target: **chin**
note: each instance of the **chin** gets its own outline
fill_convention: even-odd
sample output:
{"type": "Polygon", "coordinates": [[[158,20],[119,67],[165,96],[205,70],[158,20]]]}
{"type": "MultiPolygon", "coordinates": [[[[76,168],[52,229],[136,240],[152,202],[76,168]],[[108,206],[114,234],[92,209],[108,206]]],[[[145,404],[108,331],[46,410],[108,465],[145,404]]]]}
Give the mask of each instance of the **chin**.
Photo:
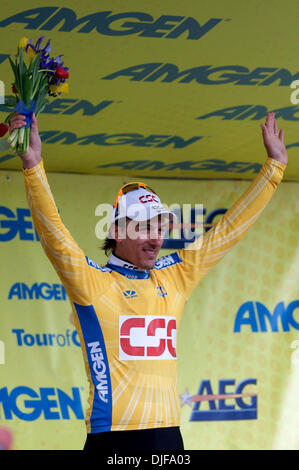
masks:
{"type": "Polygon", "coordinates": [[[154,266],[156,262],[156,258],[152,260],[148,260],[143,263],[143,266],[140,267],[143,269],[152,269],[154,266]]]}
{"type": "Polygon", "coordinates": [[[155,260],[151,262],[149,267],[148,268],[148,269],[152,269],[154,266],[156,262],[156,260],[155,260]]]}

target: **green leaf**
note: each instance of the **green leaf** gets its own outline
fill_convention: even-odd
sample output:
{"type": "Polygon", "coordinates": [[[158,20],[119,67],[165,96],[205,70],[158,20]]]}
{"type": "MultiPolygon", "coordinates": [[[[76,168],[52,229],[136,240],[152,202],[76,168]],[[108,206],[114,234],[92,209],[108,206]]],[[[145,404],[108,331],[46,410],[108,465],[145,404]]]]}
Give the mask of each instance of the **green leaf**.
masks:
{"type": "Polygon", "coordinates": [[[10,64],[14,74],[15,79],[15,83],[16,87],[20,93],[21,90],[20,89],[19,75],[18,71],[17,66],[12,60],[10,56],[9,58],[10,64]]]}
{"type": "Polygon", "coordinates": [[[21,86],[21,98],[25,103],[27,106],[29,103],[29,99],[30,95],[28,93],[28,85],[29,87],[28,80],[28,72],[25,62],[24,64],[23,53],[23,49],[21,49],[19,55],[19,75],[21,86]]]}
{"type": "Polygon", "coordinates": [[[40,53],[36,55],[34,59],[31,63],[30,66],[32,63],[32,69],[30,70],[30,74],[32,71],[32,87],[34,90],[36,81],[39,80],[39,74],[38,74],[40,63],[40,59],[41,55],[40,53]]]}
{"type": "Polygon", "coordinates": [[[35,112],[36,116],[43,110],[45,106],[48,102],[47,98],[47,89],[45,88],[46,89],[42,89],[39,94],[36,101],[36,108],[35,112]]]}
{"type": "Polygon", "coordinates": [[[17,78],[17,70],[16,66],[12,60],[10,56],[9,59],[9,61],[15,77],[16,80],[17,78]]]}
{"type": "Polygon", "coordinates": [[[38,115],[39,114],[42,113],[44,109],[49,102],[49,100],[45,100],[40,106],[38,112],[38,114],[37,113],[35,113],[37,117],[38,115]]]}
{"type": "Polygon", "coordinates": [[[25,62],[24,63],[23,49],[21,49],[19,55],[19,69],[22,76],[27,72],[27,68],[25,62]]]}
{"type": "Polygon", "coordinates": [[[19,95],[20,99],[23,99],[23,87],[22,76],[21,76],[19,64],[17,60],[16,61],[16,68],[17,72],[16,83],[17,89],[18,87],[19,95]]]}
{"type": "Polygon", "coordinates": [[[35,56],[31,61],[29,65],[28,71],[31,75],[35,69],[38,70],[40,65],[41,55],[41,53],[40,52],[35,55],[35,56]]]}
{"type": "Polygon", "coordinates": [[[15,111],[13,111],[5,118],[4,123],[9,124],[10,120],[15,113],[15,111]]]}
{"type": "Polygon", "coordinates": [[[28,107],[29,104],[31,95],[32,87],[32,82],[28,76],[29,75],[25,74],[25,102],[28,107]]]}
{"type": "Polygon", "coordinates": [[[32,93],[31,95],[32,99],[36,100],[37,98],[37,96],[41,87],[41,77],[39,74],[38,77],[35,82],[33,86],[32,93]]]}

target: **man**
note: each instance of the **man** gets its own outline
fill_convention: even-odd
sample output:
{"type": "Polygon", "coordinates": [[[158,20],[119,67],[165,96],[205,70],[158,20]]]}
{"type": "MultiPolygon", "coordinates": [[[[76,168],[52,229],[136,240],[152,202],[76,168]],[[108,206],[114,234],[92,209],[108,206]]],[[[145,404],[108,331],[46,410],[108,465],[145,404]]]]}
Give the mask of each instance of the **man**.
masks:
{"type": "MultiPolygon", "coordinates": [[[[102,451],[121,450],[183,450],[183,443],[180,431],[180,407],[178,401],[175,339],[185,302],[197,284],[214,265],[242,238],[270,200],[282,178],[288,159],[284,143],[284,131],[278,134],[277,123],[273,113],[269,113],[262,129],[264,142],[268,157],[260,172],[242,197],[224,215],[214,227],[185,249],[156,261],[158,253],[162,245],[163,216],[173,216],[163,208],[157,195],[149,188],[141,183],[128,184],[120,190],[114,203],[113,219],[114,239],[105,247],[112,250],[106,266],[100,266],[85,256],[64,226],[58,214],[45,174],[41,157],[41,144],[35,115],[33,121],[28,154],[22,157],[26,192],[31,213],[43,247],[64,285],[74,309],[76,325],[80,338],[86,370],[90,385],[89,406],[86,417],[87,434],[85,449],[102,451]]],[[[10,131],[26,124],[23,116],[16,114],[11,120],[10,131]]]]}

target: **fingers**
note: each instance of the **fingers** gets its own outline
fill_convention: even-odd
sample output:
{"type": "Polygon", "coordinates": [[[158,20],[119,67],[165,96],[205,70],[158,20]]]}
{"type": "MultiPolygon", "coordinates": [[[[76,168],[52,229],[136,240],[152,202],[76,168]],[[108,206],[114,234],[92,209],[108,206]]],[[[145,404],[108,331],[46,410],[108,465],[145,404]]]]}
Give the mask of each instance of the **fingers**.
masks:
{"type": "Polygon", "coordinates": [[[278,129],[277,120],[275,118],[274,112],[273,114],[274,130],[274,134],[277,134],[278,136],[278,129]]]}
{"type": "Polygon", "coordinates": [[[268,130],[265,124],[261,124],[262,131],[264,138],[268,136],[268,130]]]}
{"type": "Polygon", "coordinates": [[[265,126],[268,128],[270,128],[271,114],[272,113],[268,113],[266,119],[265,126]]]}
{"type": "Polygon", "coordinates": [[[273,112],[271,112],[267,114],[266,123],[267,130],[268,130],[270,134],[275,133],[275,126],[276,124],[277,127],[277,122],[275,125],[275,121],[276,122],[275,116],[273,112]]]}
{"type": "Polygon", "coordinates": [[[284,131],[282,128],[279,133],[279,137],[280,141],[284,144],[284,131]]]}
{"type": "MultiPolygon", "coordinates": [[[[21,128],[25,126],[27,124],[25,116],[21,114],[17,113],[16,112],[10,120],[9,127],[9,132],[12,133],[14,129],[21,128]]],[[[38,131],[38,122],[36,117],[34,113],[33,112],[32,118],[32,122],[31,127],[33,131],[38,131]]]]}
{"type": "Polygon", "coordinates": [[[11,133],[14,129],[19,128],[20,128],[26,125],[26,121],[25,116],[18,113],[15,113],[13,117],[10,119],[9,132],[11,133]]]}
{"type": "Polygon", "coordinates": [[[38,128],[38,122],[36,117],[34,113],[33,112],[32,119],[32,124],[31,126],[33,130],[37,130],[38,128]]]}
{"type": "Polygon", "coordinates": [[[268,130],[269,131],[274,133],[275,131],[275,116],[273,112],[271,112],[267,114],[266,120],[266,124],[265,124],[268,130]]]}
{"type": "Polygon", "coordinates": [[[267,116],[265,125],[263,125],[266,129],[269,136],[275,135],[276,136],[280,138],[280,140],[283,139],[284,135],[284,132],[281,133],[281,130],[279,133],[277,121],[273,112],[269,112],[267,116]]]}

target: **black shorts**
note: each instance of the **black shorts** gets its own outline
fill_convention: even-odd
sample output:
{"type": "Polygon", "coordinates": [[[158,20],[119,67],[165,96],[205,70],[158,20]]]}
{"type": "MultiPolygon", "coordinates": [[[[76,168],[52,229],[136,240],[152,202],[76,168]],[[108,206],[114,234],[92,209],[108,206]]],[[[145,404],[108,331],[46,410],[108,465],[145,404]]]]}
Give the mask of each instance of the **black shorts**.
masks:
{"type": "Polygon", "coordinates": [[[140,430],[122,431],[113,431],[98,433],[88,434],[83,451],[103,451],[106,453],[110,451],[129,451],[133,450],[138,451],[150,451],[157,450],[161,451],[168,450],[184,450],[184,446],[183,441],[179,427],[168,427],[164,428],[157,428],[140,430]]]}

